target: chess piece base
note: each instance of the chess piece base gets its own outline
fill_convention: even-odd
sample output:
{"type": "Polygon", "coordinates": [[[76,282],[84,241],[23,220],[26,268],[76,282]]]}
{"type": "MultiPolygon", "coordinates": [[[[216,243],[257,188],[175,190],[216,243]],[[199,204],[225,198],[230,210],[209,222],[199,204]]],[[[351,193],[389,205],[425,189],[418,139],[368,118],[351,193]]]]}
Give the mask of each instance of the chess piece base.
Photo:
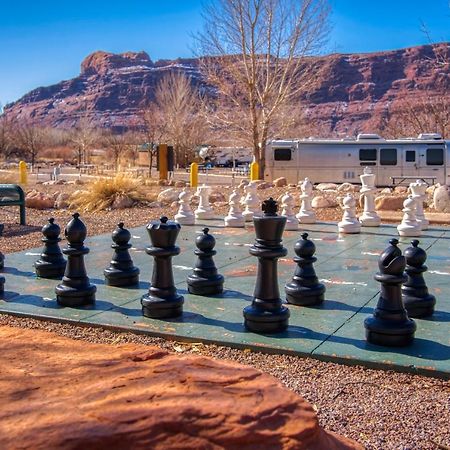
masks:
{"type": "Polygon", "coordinates": [[[282,332],[287,329],[290,315],[289,309],[284,306],[272,311],[268,310],[261,310],[253,305],[249,305],[243,309],[244,321],[244,325],[247,330],[257,333],[269,334],[282,332]]]}
{"type": "Polygon", "coordinates": [[[170,298],[165,298],[165,299],[146,294],[141,298],[142,310],[142,314],[146,317],[159,319],[162,318],[173,318],[181,316],[183,312],[183,306],[184,300],[183,296],[179,295],[175,295],[170,298]]]}
{"type": "Polygon", "coordinates": [[[213,210],[196,210],[195,213],[195,219],[200,220],[210,220],[214,219],[214,214],[213,210]]]}
{"type": "Polygon", "coordinates": [[[294,218],[287,218],[286,224],[285,227],[285,231],[297,231],[299,226],[298,220],[297,220],[294,215],[294,218]]]}
{"type": "Polygon", "coordinates": [[[176,216],[175,214],[174,220],[181,225],[195,225],[195,217],[192,213],[192,215],[181,215],[177,214],[176,216]]]}
{"type": "Polygon", "coordinates": [[[243,217],[239,218],[240,217],[234,217],[226,216],[224,220],[225,224],[226,227],[235,228],[241,228],[245,227],[245,220],[243,217]]]}
{"type": "Polygon", "coordinates": [[[301,212],[296,215],[296,217],[298,220],[300,224],[312,224],[316,223],[316,217],[314,213],[305,213],[301,212]]]}
{"type": "Polygon", "coordinates": [[[366,338],[368,342],[377,345],[393,347],[401,347],[409,345],[413,342],[416,325],[414,321],[409,319],[399,322],[386,321],[372,316],[365,319],[364,324],[366,331],[366,338]]]}
{"type": "Polygon", "coordinates": [[[359,221],[363,227],[376,227],[380,226],[381,222],[381,218],[377,215],[373,215],[365,213],[359,219],[359,221]]]}
{"type": "Polygon", "coordinates": [[[52,263],[38,260],[35,264],[35,271],[36,275],[40,278],[51,279],[61,279],[64,274],[66,266],[66,262],[65,260],[59,264],[52,263]]]}
{"type": "Polygon", "coordinates": [[[76,307],[88,305],[95,303],[95,294],[97,289],[95,285],[89,284],[88,286],[82,289],[75,289],[68,286],[63,285],[59,285],[55,288],[56,296],[57,303],[62,306],[71,307],[76,307]]]}
{"type": "Polygon", "coordinates": [[[243,215],[245,223],[246,222],[251,222],[255,213],[252,211],[244,211],[242,215],[243,215]]]}
{"type": "Polygon", "coordinates": [[[361,229],[361,225],[358,220],[358,222],[339,222],[338,225],[338,229],[340,233],[349,234],[355,234],[360,233],[361,229]]]}
{"type": "Polygon", "coordinates": [[[122,287],[131,286],[139,284],[139,276],[140,270],[136,267],[135,267],[129,271],[123,271],[109,268],[104,270],[105,281],[107,285],[117,287],[122,287]]]}
{"type": "Polygon", "coordinates": [[[326,288],[323,284],[318,284],[313,287],[299,286],[294,283],[288,283],[285,287],[286,298],[288,303],[299,306],[312,306],[321,304],[324,300],[324,296],[326,288]]]}
{"type": "Polygon", "coordinates": [[[189,276],[187,280],[188,288],[189,293],[196,295],[204,296],[222,294],[223,290],[224,277],[222,275],[218,275],[213,279],[200,278],[193,276],[189,276]]]}
{"type": "Polygon", "coordinates": [[[421,229],[422,230],[427,230],[429,226],[429,221],[426,219],[417,219],[417,223],[418,222],[421,229]]]}
{"type": "Polygon", "coordinates": [[[411,225],[402,224],[397,227],[398,234],[403,237],[417,237],[421,236],[421,230],[419,226],[415,226],[411,225]]]}
{"type": "Polygon", "coordinates": [[[433,315],[436,302],[436,298],[430,294],[425,297],[421,298],[412,297],[404,295],[403,296],[404,305],[409,317],[414,318],[423,318],[428,317],[433,315]]]}

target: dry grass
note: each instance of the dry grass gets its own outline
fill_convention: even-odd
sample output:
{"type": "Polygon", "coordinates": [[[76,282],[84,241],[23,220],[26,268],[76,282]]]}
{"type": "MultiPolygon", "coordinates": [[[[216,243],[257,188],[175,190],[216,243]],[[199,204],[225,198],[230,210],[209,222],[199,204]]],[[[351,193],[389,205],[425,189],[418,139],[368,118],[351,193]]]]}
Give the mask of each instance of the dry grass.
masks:
{"type": "Polygon", "coordinates": [[[17,184],[19,181],[19,174],[14,172],[2,172],[4,171],[0,172],[0,184],[17,184]]]}

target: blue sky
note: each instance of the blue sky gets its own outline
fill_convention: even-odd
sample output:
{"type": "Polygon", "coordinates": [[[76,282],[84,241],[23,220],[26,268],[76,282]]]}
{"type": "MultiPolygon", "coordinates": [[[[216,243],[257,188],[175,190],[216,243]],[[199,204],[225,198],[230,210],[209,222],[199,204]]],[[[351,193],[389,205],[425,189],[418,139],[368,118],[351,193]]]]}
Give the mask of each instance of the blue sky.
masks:
{"type": "MultiPolygon", "coordinates": [[[[146,50],[153,60],[191,56],[192,41],[191,34],[201,28],[201,0],[130,0],[126,1],[83,0],[73,1],[35,0],[0,0],[0,103],[4,104],[18,98],[35,87],[51,84],[77,76],[82,58],[96,50],[117,52],[146,50]]],[[[332,25],[327,52],[367,52],[399,48],[427,43],[427,38],[421,30],[421,22],[425,23],[434,41],[450,40],[450,9],[448,0],[330,0],[332,11],[331,21],[332,25]]]]}

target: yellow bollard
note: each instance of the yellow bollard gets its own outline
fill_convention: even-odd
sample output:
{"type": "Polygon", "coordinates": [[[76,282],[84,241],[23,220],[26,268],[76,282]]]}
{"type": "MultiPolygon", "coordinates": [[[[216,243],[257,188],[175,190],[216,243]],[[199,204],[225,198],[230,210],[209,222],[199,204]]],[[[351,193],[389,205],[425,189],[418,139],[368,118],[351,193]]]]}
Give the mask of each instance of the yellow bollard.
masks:
{"type": "Polygon", "coordinates": [[[190,186],[191,188],[196,187],[198,187],[198,164],[194,162],[190,164],[190,186]]]}
{"type": "Polygon", "coordinates": [[[27,184],[27,166],[25,162],[24,161],[20,161],[19,164],[19,183],[25,185],[27,184]]]}
{"type": "Polygon", "coordinates": [[[259,180],[259,164],[255,161],[250,164],[250,181],[254,181],[259,180]]]}

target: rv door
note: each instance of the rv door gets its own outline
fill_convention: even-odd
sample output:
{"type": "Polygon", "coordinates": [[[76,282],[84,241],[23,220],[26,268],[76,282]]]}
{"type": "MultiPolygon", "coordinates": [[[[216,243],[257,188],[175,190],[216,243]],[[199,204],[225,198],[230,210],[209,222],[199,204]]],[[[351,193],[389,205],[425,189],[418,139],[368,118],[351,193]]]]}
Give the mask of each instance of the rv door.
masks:
{"type": "Polygon", "coordinates": [[[402,171],[401,176],[419,176],[419,153],[416,148],[410,147],[403,147],[402,164],[402,171]]]}

